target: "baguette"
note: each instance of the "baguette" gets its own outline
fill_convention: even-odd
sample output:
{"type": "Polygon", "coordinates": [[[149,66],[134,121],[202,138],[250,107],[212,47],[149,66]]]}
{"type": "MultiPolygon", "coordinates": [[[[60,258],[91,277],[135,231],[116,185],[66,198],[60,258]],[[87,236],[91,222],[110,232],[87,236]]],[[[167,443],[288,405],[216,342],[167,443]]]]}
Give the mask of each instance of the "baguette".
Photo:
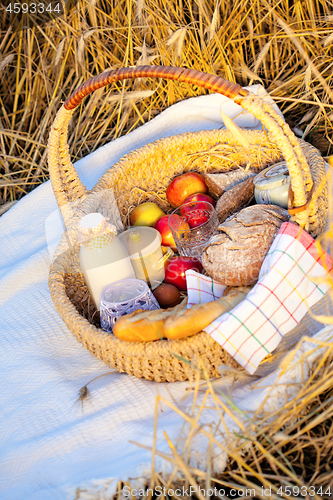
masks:
{"type": "Polygon", "coordinates": [[[224,296],[217,300],[204,304],[199,304],[186,309],[187,299],[176,307],[163,310],[145,311],[140,309],[128,315],[124,315],[117,320],[113,328],[114,335],[121,340],[131,342],[153,341],[165,338],[172,340],[176,340],[190,336],[200,332],[213,321],[226,312],[232,309],[245,298],[249,288],[247,287],[242,287],[235,289],[229,289],[228,295],[224,296]]]}
{"type": "Polygon", "coordinates": [[[161,309],[150,311],[139,309],[130,314],[122,316],[117,320],[113,328],[113,333],[118,339],[130,342],[152,341],[161,339],[165,337],[164,332],[164,324],[167,318],[176,311],[184,310],[186,307],[187,299],[174,308],[170,308],[165,310],[161,309]]]}
{"type": "Polygon", "coordinates": [[[231,310],[243,300],[244,300],[250,288],[240,287],[239,289],[233,290],[226,296],[221,297],[220,299],[204,304],[195,305],[185,311],[183,310],[174,311],[174,313],[168,316],[164,325],[164,335],[169,339],[173,340],[191,336],[200,332],[221,315],[231,310]]]}

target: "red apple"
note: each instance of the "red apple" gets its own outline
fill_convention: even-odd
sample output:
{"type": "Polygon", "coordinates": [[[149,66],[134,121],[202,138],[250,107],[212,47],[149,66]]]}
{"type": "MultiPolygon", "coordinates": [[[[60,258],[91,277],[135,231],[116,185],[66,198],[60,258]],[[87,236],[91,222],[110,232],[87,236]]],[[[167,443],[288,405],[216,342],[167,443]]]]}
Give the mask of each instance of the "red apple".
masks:
{"type": "Polygon", "coordinates": [[[165,271],[165,283],[173,284],[180,290],[186,291],[187,289],[185,271],[191,269],[193,269],[198,272],[202,272],[203,268],[202,264],[197,258],[191,257],[175,256],[168,260],[166,264],[165,271]]]}
{"type": "MultiPolygon", "coordinates": [[[[201,193],[197,193],[188,197],[184,202],[184,204],[192,202],[198,202],[202,201],[206,202],[211,203],[214,208],[216,204],[216,203],[214,199],[210,196],[206,194],[201,193]]],[[[182,215],[182,210],[181,213],[182,215]]]]}
{"type": "Polygon", "coordinates": [[[185,202],[186,198],[193,194],[198,193],[207,193],[208,189],[203,176],[194,172],[190,172],[177,177],[169,184],[169,185],[166,191],[166,194],[169,204],[175,208],[179,207],[185,202]]]}
{"type": "MultiPolygon", "coordinates": [[[[180,209],[180,213],[185,219],[191,228],[194,228],[200,226],[208,221],[212,214],[211,210],[212,206],[211,202],[207,201],[194,201],[184,204],[180,209]]],[[[196,195],[199,196],[207,196],[205,195],[196,195]]],[[[208,195],[207,198],[211,198],[208,195]]]]}
{"type": "Polygon", "coordinates": [[[185,221],[184,223],[180,216],[176,214],[172,214],[171,216],[165,215],[159,218],[155,224],[154,228],[159,231],[162,237],[162,245],[165,246],[170,247],[174,250],[177,250],[175,242],[170,228],[168,224],[169,216],[173,222],[178,222],[177,227],[179,223],[179,229],[190,229],[189,225],[185,221]]]}

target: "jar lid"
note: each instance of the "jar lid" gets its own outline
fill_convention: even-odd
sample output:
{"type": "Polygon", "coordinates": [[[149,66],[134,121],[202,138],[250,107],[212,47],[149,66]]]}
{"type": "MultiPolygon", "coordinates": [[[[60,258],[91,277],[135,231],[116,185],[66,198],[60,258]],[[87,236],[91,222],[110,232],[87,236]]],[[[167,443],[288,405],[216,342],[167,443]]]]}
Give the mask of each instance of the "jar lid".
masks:
{"type": "Polygon", "coordinates": [[[132,258],[137,258],[148,255],[157,249],[161,245],[162,239],[161,234],[155,229],[151,227],[143,226],[136,226],[135,228],[131,228],[125,231],[118,236],[121,241],[124,245],[128,252],[129,256],[132,258]]]}
{"type": "Polygon", "coordinates": [[[272,189],[290,183],[290,178],[288,168],[285,162],[281,162],[267,168],[258,174],[254,179],[255,188],[259,190],[263,190],[272,189]]]}

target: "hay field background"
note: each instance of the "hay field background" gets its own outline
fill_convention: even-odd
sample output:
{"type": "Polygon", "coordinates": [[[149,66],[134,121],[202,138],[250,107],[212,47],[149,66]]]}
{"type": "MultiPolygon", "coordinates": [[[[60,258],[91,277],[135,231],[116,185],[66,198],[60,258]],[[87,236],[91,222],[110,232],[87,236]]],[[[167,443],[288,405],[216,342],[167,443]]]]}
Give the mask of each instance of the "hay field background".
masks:
{"type": "MultiPolygon", "coordinates": [[[[43,26],[33,23],[23,29],[16,28],[0,3],[0,214],[19,199],[48,178],[46,143],[51,124],[61,104],[80,83],[106,69],[132,65],[153,64],[184,66],[220,75],[244,85],[261,82],[279,105],[295,132],[318,147],[324,156],[331,155],[333,110],[332,86],[333,50],[333,2],[326,0],[167,0],[80,0],[71,3],[67,14],[43,26]]],[[[187,464],[187,451],[180,457],[171,446],[169,459],[175,467],[168,483],[152,469],[152,480],[155,485],[200,484],[209,485],[222,484],[228,488],[258,485],[264,479],[266,487],[273,486],[273,498],[283,498],[276,492],[279,484],[308,485],[323,486],[323,493],[330,486],[333,497],[333,355],[332,346],[326,349],[325,354],[297,399],[274,414],[273,421],[264,416],[244,430],[243,438],[250,443],[245,456],[238,441],[234,442],[229,465],[222,477],[216,478],[209,465],[205,473],[190,468],[187,464]]],[[[170,81],[141,80],[124,82],[92,94],[76,111],[70,126],[69,139],[70,153],[74,162],[107,142],[134,129],[177,101],[201,94],[204,90],[170,81]]],[[[331,498],[317,493],[307,498],[331,498]]],[[[227,405],[221,401],[219,412],[227,410],[227,405]]],[[[183,417],[191,423],[191,416],[183,417]]],[[[76,498],[82,498],[79,489],[76,498]]]]}
{"type": "MultiPolygon", "coordinates": [[[[79,0],[70,4],[66,14],[47,24],[40,25],[32,21],[23,26],[13,24],[13,19],[5,9],[6,2],[1,2],[0,36],[0,204],[4,211],[13,202],[48,178],[46,143],[51,124],[58,108],[76,87],[88,78],[109,68],[145,64],[156,64],[184,66],[220,75],[244,85],[258,81],[263,84],[281,107],[291,125],[297,129],[299,135],[314,143],[326,155],[330,154],[333,110],[333,100],[329,96],[333,63],[333,3],[327,0],[274,1],[258,0],[221,1],[217,0],[118,0],[79,0]]],[[[137,127],[172,104],[182,99],[198,95],[207,91],[176,82],[145,80],[124,82],[105,90],[100,90],[87,99],[76,112],[70,127],[69,144],[73,160],[80,158],[107,142],[137,127]]]]}

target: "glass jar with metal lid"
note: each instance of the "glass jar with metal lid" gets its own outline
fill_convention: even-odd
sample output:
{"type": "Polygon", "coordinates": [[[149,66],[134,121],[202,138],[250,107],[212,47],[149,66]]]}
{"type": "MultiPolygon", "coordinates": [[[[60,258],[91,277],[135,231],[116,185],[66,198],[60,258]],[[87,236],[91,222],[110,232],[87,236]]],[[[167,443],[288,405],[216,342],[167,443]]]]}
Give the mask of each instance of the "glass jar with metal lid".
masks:
{"type": "Polygon", "coordinates": [[[288,197],[290,182],[289,172],[285,161],[283,161],[267,168],[261,172],[254,178],[255,192],[255,199],[258,204],[275,204],[287,209],[288,207],[288,197]]]}

